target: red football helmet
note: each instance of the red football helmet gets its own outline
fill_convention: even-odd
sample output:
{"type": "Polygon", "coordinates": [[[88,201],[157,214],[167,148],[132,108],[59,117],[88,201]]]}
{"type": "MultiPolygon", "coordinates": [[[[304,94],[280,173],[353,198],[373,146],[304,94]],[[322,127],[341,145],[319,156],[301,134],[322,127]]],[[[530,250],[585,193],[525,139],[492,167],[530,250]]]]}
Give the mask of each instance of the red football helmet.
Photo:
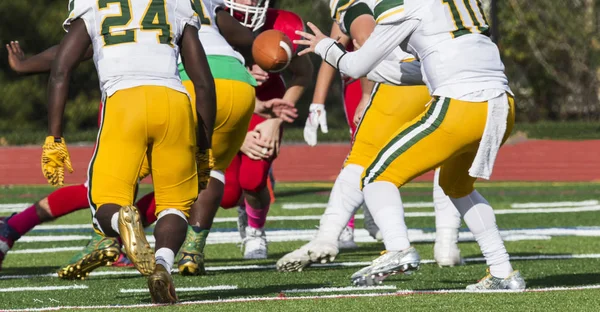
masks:
{"type": "Polygon", "coordinates": [[[232,16],[236,18],[241,24],[255,31],[261,28],[264,24],[266,19],[266,15],[270,0],[224,0],[225,5],[229,10],[232,16]]]}

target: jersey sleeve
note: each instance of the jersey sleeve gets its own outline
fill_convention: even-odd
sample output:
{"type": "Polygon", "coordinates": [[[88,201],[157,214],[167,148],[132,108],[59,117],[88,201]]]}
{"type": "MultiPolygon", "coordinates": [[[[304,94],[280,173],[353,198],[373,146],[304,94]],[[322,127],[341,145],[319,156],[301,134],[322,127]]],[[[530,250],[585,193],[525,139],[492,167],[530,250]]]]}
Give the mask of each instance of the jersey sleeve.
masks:
{"type": "Polygon", "coordinates": [[[177,18],[176,20],[181,33],[182,33],[186,25],[192,26],[198,29],[201,27],[200,18],[205,16],[205,10],[201,0],[180,0],[180,5],[177,6],[176,10],[177,18]]]}
{"type": "Polygon", "coordinates": [[[407,16],[407,10],[405,10],[405,0],[383,0],[378,2],[375,6],[373,11],[375,20],[376,20],[377,24],[396,24],[401,22],[405,20],[407,16]]]}
{"type": "Polygon", "coordinates": [[[82,19],[86,26],[90,38],[93,31],[93,26],[95,15],[94,11],[95,5],[92,1],[88,0],[70,0],[68,6],[69,13],[67,19],[63,23],[63,28],[67,33],[70,26],[73,21],[77,19],[82,19]]]}

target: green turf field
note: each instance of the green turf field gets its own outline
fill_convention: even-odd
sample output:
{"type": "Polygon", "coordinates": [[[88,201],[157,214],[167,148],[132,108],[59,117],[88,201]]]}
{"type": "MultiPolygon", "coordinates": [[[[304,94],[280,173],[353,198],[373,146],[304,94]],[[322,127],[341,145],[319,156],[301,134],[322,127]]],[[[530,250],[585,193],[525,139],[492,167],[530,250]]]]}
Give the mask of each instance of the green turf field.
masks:
{"type": "MultiPolygon", "coordinates": [[[[333,264],[316,266],[299,273],[277,273],[273,266],[280,257],[305,243],[315,232],[323,208],[295,209],[311,204],[325,206],[331,185],[326,183],[306,184],[281,184],[276,185],[276,203],[272,206],[267,227],[269,243],[269,259],[261,261],[242,260],[235,220],[236,210],[220,210],[206,249],[208,276],[197,277],[174,276],[181,304],[168,310],[255,311],[362,311],[368,309],[422,311],[563,311],[568,309],[579,311],[597,311],[600,304],[600,184],[588,183],[480,183],[479,190],[497,210],[497,219],[515,268],[521,270],[528,284],[529,291],[522,293],[464,293],[464,287],[484,277],[486,267],[477,246],[464,226],[460,246],[467,265],[451,268],[439,268],[433,261],[434,218],[431,202],[431,183],[414,183],[402,189],[409,235],[423,260],[420,270],[412,275],[391,276],[379,288],[351,288],[350,275],[380,254],[384,247],[368,235],[362,224],[362,210],[358,212],[356,236],[360,249],[341,252],[333,264]]],[[[103,268],[94,273],[85,281],[62,281],[53,273],[85,244],[90,232],[88,211],[84,210],[37,228],[19,241],[8,255],[0,275],[0,310],[69,307],[90,311],[102,308],[121,310],[126,307],[136,310],[148,309],[150,298],[146,288],[146,281],[135,269],[103,268]]],[[[0,188],[0,217],[22,208],[21,203],[31,203],[52,190],[48,187],[25,187],[0,188]]],[[[150,190],[145,185],[140,193],[150,190]]]]}

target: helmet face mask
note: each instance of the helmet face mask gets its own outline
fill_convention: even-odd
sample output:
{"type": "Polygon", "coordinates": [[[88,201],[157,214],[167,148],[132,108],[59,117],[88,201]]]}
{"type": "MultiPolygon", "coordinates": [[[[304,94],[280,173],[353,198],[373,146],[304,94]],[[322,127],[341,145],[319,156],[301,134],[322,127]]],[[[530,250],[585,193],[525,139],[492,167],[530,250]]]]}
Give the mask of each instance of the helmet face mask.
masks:
{"type": "Polygon", "coordinates": [[[266,15],[270,0],[263,0],[245,1],[245,3],[250,2],[254,4],[244,4],[236,2],[236,0],[224,0],[225,5],[229,10],[231,15],[235,18],[244,26],[250,28],[255,31],[261,28],[264,24],[266,20],[266,15]]]}

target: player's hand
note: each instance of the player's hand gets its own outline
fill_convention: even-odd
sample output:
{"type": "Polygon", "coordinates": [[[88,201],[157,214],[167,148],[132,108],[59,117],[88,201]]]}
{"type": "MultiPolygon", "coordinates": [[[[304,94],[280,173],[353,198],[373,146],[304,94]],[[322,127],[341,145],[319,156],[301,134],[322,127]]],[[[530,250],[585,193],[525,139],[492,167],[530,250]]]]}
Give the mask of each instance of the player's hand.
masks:
{"type": "Polygon", "coordinates": [[[198,178],[198,183],[199,191],[206,189],[208,185],[210,177],[210,171],[214,168],[215,162],[212,153],[212,149],[200,150],[202,149],[197,148],[196,153],[196,159],[198,178]]]}
{"type": "Polygon", "coordinates": [[[42,171],[44,176],[48,181],[49,184],[53,186],[62,186],[64,183],[64,167],[66,166],[70,173],[74,171],[72,167],[69,153],[64,138],[60,138],[60,142],[55,142],[55,138],[52,136],[48,136],[45,140],[42,153],[41,162],[42,171]]]}
{"type": "Polygon", "coordinates": [[[315,25],[310,22],[306,23],[315,35],[301,31],[294,32],[304,38],[300,40],[294,40],[293,43],[299,45],[303,45],[308,46],[297,54],[300,56],[312,52],[314,53],[317,45],[320,41],[329,37],[325,36],[315,25]]]}
{"type": "Polygon", "coordinates": [[[278,155],[280,146],[280,140],[279,142],[281,125],[283,121],[278,118],[273,118],[262,122],[255,127],[254,131],[260,134],[259,140],[268,147],[268,151],[263,150],[260,152],[267,158],[273,155],[278,155]]]}
{"type": "Polygon", "coordinates": [[[250,72],[252,76],[256,79],[258,87],[259,86],[260,86],[268,80],[269,76],[268,72],[265,71],[257,65],[255,63],[251,68],[250,72]]]}
{"type": "Polygon", "coordinates": [[[267,159],[273,155],[273,149],[270,149],[268,145],[260,140],[260,133],[254,130],[247,132],[245,139],[240,149],[240,151],[251,159],[256,160],[267,159]]]}
{"type": "Polygon", "coordinates": [[[275,98],[265,102],[257,100],[255,112],[259,114],[267,114],[273,117],[281,118],[285,122],[291,123],[298,117],[296,108],[294,103],[279,98],[275,98]]]}
{"type": "Polygon", "coordinates": [[[20,73],[22,68],[21,63],[25,60],[25,56],[18,42],[19,41],[12,41],[8,44],[6,44],[6,47],[8,51],[8,61],[10,68],[16,72],[20,73]]]}
{"type": "Polygon", "coordinates": [[[318,104],[312,103],[309,108],[309,114],[305,124],[304,131],[304,138],[308,145],[312,146],[316,146],[317,142],[317,131],[320,125],[322,133],[328,133],[328,127],[326,117],[326,112],[324,104],[318,104]]]}

